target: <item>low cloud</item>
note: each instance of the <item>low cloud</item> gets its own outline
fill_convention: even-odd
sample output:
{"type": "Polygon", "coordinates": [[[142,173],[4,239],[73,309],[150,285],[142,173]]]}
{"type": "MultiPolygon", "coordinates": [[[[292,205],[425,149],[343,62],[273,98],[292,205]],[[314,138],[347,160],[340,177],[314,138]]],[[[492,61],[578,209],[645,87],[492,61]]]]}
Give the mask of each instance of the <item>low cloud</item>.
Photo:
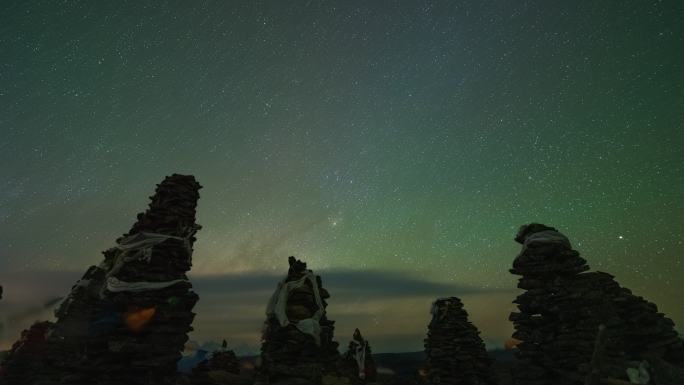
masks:
{"type": "MultiPolygon", "coordinates": [[[[323,278],[324,287],[334,295],[361,296],[368,298],[379,298],[423,295],[444,296],[510,291],[510,289],[502,289],[482,288],[452,283],[439,282],[416,278],[400,272],[386,272],[370,270],[366,271],[352,270],[322,270],[315,272],[323,278]]],[[[197,292],[220,293],[227,295],[239,292],[241,296],[246,293],[254,294],[271,293],[275,288],[278,282],[284,278],[284,274],[278,275],[272,273],[255,271],[232,274],[190,276],[197,292]]]]}
{"type": "MultiPolygon", "coordinates": [[[[376,352],[405,351],[421,351],[430,317],[429,308],[434,299],[447,296],[458,296],[463,300],[472,320],[480,329],[492,348],[500,347],[511,334],[512,328],[507,319],[517,290],[513,288],[500,289],[476,287],[454,283],[438,282],[414,277],[409,274],[395,272],[340,270],[316,270],[323,280],[323,285],[330,293],[328,317],[336,321],[336,335],[343,348],[357,326],[370,339],[376,352]]],[[[194,288],[201,298],[195,309],[196,314],[195,331],[190,337],[201,341],[225,338],[232,343],[251,347],[252,352],[257,352],[260,340],[260,332],[265,316],[266,305],[277,284],[285,276],[264,272],[246,272],[246,273],[191,277],[194,288]]]]}
{"type": "MultiPolygon", "coordinates": [[[[515,293],[514,289],[492,289],[420,279],[404,273],[397,272],[338,270],[317,270],[323,279],[324,286],[330,293],[328,312],[330,318],[336,321],[336,337],[343,347],[357,326],[372,340],[375,352],[421,350],[429,317],[429,306],[436,297],[457,296],[462,298],[473,321],[482,330],[484,338],[493,341],[502,341],[510,335],[510,326],[507,319],[515,293]]],[[[227,339],[232,346],[240,346],[241,354],[258,352],[260,332],[265,316],[266,305],[277,284],[284,277],[269,272],[253,271],[233,274],[190,276],[194,289],[201,298],[194,310],[197,314],[191,338],[200,341],[227,339]]],[[[20,331],[36,321],[52,318],[51,309],[43,305],[57,295],[65,296],[82,273],[70,271],[27,271],[9,274],[0,274],[0,282],[6,291],[0,304],[0,315],[5,322],[4,335],[0,335],[0,346],[7,348],[18,336],[20,331]],[[18,314],[22,317],[11,317],[18,314]]]]}

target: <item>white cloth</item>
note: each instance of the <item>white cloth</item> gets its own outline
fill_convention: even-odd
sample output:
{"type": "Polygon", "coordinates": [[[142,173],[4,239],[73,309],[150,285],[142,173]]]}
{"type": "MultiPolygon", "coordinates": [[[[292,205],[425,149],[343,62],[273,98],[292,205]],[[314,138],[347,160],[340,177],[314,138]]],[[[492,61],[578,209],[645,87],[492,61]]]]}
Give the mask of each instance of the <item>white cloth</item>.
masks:
{"type": "Polygon", "coordinates": [[[650,376],[648,372],[648,365],[646,361],[642,361],[637,368],[627,368],[626,372],[629,379],[630,383],[635,384],[642,385],[646,385],[650,383],[650,376]]]}
{"type": "Polygon", "coordinates": [[[187,237],[179,237],[165,234],[146,232],[135,233],[124,238],[113,248],[122,252],[116,256],[111,268],[104,261],[99,267],[106,271],[105,285],[100,292],[100,296],[104,297],[104,291],[115,292],[120,292],[127,291],[136,292],[148,290],[156,290],[168,287],[180,282],[189,282],[184,279],[162,282],[126,282],[120,280],[115,276],[126,263],[136,260],[142,260],[149,263],[151,259],[153,247],[169,239],[175,239],[183,242],[186,249],[191,253],[191,246],[190,237],[198,230],[195,228],[189,228],[187,237]]]}
{"type": "Polygon", "coordinates": [[[113,276],[107,278],[106,287],[109,292],[136,292],[162,289],[176,284],[182,282],[188,282],[188,280],[182,279],[160,282],[146,282],[142,281],[136,282],[128,282],[122,281],[113,276]]]}
{"type": "Polygon", "coordinates": [[[430,313],[433,317],[433,320],[436,316],[440,316],[439,320],[443,319],[448,311],[449,307],[451,303],[448,298],[438,298],[433,302],[431,306],[430,313]],[[437,302],[439,302],[444,300],[445,306],[441,315],[437,313],[439,313],[439,308],[437,304],[437,302]]]}
{"type": "Polygon", "coordinates": [[[530,244],[537,243],[559,243],[571,248],[568,238],[558,231],[550,230],[543,231],[531,234],[526,237],[524,243],[524,248],[527,248],[530,244]]]}
{"type": "Polygon", "coordinates": [[[165,234],[145,232],[140,232],[126,237],[120,241],[118,245],[114,246],[115,249],[126,251],[137,251],[136,256],[139,252],[142,258],[149,260],[153,246],[163,242],[169,239],[175,239],[184,242],[186,248],[189,248],[189,237],[187,238],[179,237],[165,234]]]}
{"type": "Polygon", "coordinates": [[[357,364],[358,370],[358,374],[359,378],[364,379],[366,375],[365,370],[365,356],[367,343],[365,340],[361,343],[354,341],[354,345],[355,350],[353,354],[355,360],[357,364]]]}
{"type": "Polygon", "coordinates": [[[316,280],[316,277],[311,270],[307,270],[302,278],[296,281],[286,282],[286,278],[279,283],[268,304],[266,312],[267,317],[275,317],[283,328],[291,323],[299,330],[314,337],[317,344],[320,344],[320,336],[321,330],[319,321],[324,314],[324,308],[316,280]],[[286,311],[287,306],[287,302],[291,292],[305,285],[308,280],[311,284],[315,301],[318,309],[311,318],[301,320],[297,322],[292,322],[288,319],[286,311]]]}

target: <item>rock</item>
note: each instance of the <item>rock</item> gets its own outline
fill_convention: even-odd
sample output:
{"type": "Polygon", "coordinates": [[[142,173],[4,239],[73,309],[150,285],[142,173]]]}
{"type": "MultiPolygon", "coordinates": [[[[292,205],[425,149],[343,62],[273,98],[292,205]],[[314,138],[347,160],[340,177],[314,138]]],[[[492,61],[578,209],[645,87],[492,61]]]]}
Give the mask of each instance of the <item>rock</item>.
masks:
{"type": "Polygon", "coordinates": [[[33,324],[29,329],[22,331],[20,339],[14,343],[7,356],[3,362],[0,371],[0,383],[7,384],[21,384],[25,379],[25,377],[38,370],[40,370],[49,358],[46,355],[47,339],[54,325],[52,322],[46,321],[33,324]]]}
{"type": "Polygon", "coordinates": [[[240,377],[240,363],[233,350],[226,350],[225,345],[221,350],[215,351],[211,354],[209,359],[205,360],[192,370],[192,375],[189,379],[193,385],[203,385],[226,384],[226,383],[235,384],[240,377]]]}
{"type": "Polygon", "coordinates": [[[240,363],[235,353],[231,350],[225,350],[223,351],[217,351],[213,353],[212,357],[208,360],[207,365],[210,370],[220,370],[225,371],[229,373],[236,374],[240,374],[240,363]]]}
{"type": "Polygon", "coordinates": [[[373,358],[369,342],[364,338],[358,328],[356,328],[348,347],[348,349],[343,358],[344,362],[345,371],[347,375],[354,383],[375,382],[377,378],[377,367],[373,358]]]}
{"type": "Polygon", "coordinates": [[[627,379],[625,369],[630,361],[639,361],[648,356],[666,357],[672,362],[683,362],[682,343],[675,332],[673,322],[657,311],[656,306],[633,294],[627,289],[621,287],[610,274],[599,272],[587,272],[589,266],[572,247],[568,239],[554,228],[539,224],[522,226],[515,239],[524,246],[513,263],[512,273],[521,276],[517,287],[526,290],[514,300],[519,310],[509,316],[515,327],[513,338],[523,341],[517,345],[516,355],[519,361],[513,375],[517,385],[540,385],[544,384],[573,385],[582,385],[592,368],[591,361],[599,325],[605,325],[606,343],[601,359],[601,376],[623,380],[627,379]]]}
{"type": "Polygon", "coordinates": [[[308,269],[305,263],[290,256],[288,260],[290,266],[286,278],[280,283],[269,304],[262,337],[261,362],[257,375],[257,382],[261,384],[320,385],[324,374],[336,375],[336,370],[340,357],[337,351],[338,343],[333,341],[334,321],[328,320],[325,309],[327,305],[325,299],[330,295],[323,289],[321,279],[308,269]]]}
{"type": "Polygon", "coordinates": [[[239,377],[240,371],[240,363],[235,353],[231,350],[227,350],[225,339],[221,350],[215,351],[208,356],[209,358],[202,361],[192,370],[191,382],[195,385],[210,385],[216,383],[216,378],[235,378],[239,377]]]}
{"type": "Polygon", "coordinates": [[[115,384],[148,385],[172,384],[176,382],[176,365],[194,317],[192,310],[199,297],[191,289],[186,273],[191,267],[192,246],[195,240],[194,234],[201,227],[195,223],[195,210],[201,187],[193,177],[174,174],[158,185],[147,211],[138,215],[137,220],[127,234],[117,240],[115,246],[104,252],[104,260],[100,265],[90,267],[72,289],[55,313],[57,320],[54,324],[46,325],[45,347],[39,364],[26,364],[25,354],[31,353],[26,344],[17,346],[4,362],[5,373],[0,379],[0,384],[34,385],[46,381],[58,382],[71,385],[111,385],[115,384]]]}
{"type": "Polygon", "coordinates": [[[468,321],[468,314],[463,308],[462,302],[456,296],[437,300],[433,303],[431,311],[432,319],[429,325],[428,335],[425,344],[427,359],[426,371],[427,383],[431,384],[452,385],[492,385],[496,383],[491,364],[484,343],[480,337],[477,328],[468,321]]]}
{"type": "Polygon", "coordinates": [[[324,375],[322,378],[322,385],[352,385],[352,382],[348,377],[344,376],[324,375]]]}

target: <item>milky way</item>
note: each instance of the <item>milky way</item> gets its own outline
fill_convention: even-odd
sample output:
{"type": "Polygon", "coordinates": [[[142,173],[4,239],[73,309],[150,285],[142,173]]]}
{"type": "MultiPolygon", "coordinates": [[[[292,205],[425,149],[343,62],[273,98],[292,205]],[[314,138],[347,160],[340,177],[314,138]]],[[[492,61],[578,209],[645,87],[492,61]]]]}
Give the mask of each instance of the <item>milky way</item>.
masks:
{"type": "MultiPolygon", "coordinates": [[[[287,255],[303,257],[313,269],[358,279],[357,274],[387,272],[386,293],[402,285],[399,278],[466,289],[466,306],[489,340],[502,341],[511,330],[507,317],[516,279],[507,271],[519,247],[511,240],[518,226],[535,220],[563,230],[594,269],[610,272],[623,284],[657,304],[682,327],[684,314],[680,301],[683,286],[684,186],[684,63],[681,19],[684,3],[677,1],[568,2],[561,4],[539,1],[358,2],[354,1],[264,2],[128,2],[42,1],[2,3],[0,22],[0,284],[17,274],[33,277],[52,272],[75,278],[126,230],[164,176],[175,172],[194,174],[203,186],[197,221],[205,227],[198,235],[192,273],[200,280],[210,275],[277,275],[285,272],[287,255]]],[[[349,295],[335,307],[335,292],[331,291],[331,319],[347,319],[338,329],[344,341],[357,325],[383,349],[420,349],[432,295],[459,295],[442,289],[412,295],[403,290],[396,296],[349,295]]],[[[221,338],[220,333],[250,345],[258,332],[267,293],[257,297],[247,310],[228,311],[230,300],[208,291],[199,305],[198,338],[221,338]],[[202,315],[201,309],[225,309],[220,319],[202,315]]],[[[3,306],[12,306],[12,287],[7,289],[3,306]]]]}

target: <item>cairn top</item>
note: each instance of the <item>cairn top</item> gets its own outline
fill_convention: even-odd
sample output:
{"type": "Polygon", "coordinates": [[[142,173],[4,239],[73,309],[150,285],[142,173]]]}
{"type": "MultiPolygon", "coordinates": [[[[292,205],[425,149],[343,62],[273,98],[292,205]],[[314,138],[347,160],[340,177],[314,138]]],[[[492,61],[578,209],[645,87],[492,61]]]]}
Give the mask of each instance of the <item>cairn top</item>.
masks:
{"type": "Polygon", "coordinates": [[[151,201],[147,210],[137,215],[137,220],[128,233],[124,237],[143,232],[165,234],[182,237],[186,237],[193,234],[199,227],[195,222],[196,209],[199,198],[199,191],[202,187],[192,175],[172,174],[156,185],[155,195],[149,197],[151,201]]]}
{"type": "Polygon", "coordinates": [[[524,244],[525,240],[528,236],[538,232],[547,231],[553,231],[558,232],[558,230],[552,227],[547,226],[543,224],[535,223],[531,223],[520,226],[517,235],[516,233],[515,241],[521,244],[524,244]]]}

